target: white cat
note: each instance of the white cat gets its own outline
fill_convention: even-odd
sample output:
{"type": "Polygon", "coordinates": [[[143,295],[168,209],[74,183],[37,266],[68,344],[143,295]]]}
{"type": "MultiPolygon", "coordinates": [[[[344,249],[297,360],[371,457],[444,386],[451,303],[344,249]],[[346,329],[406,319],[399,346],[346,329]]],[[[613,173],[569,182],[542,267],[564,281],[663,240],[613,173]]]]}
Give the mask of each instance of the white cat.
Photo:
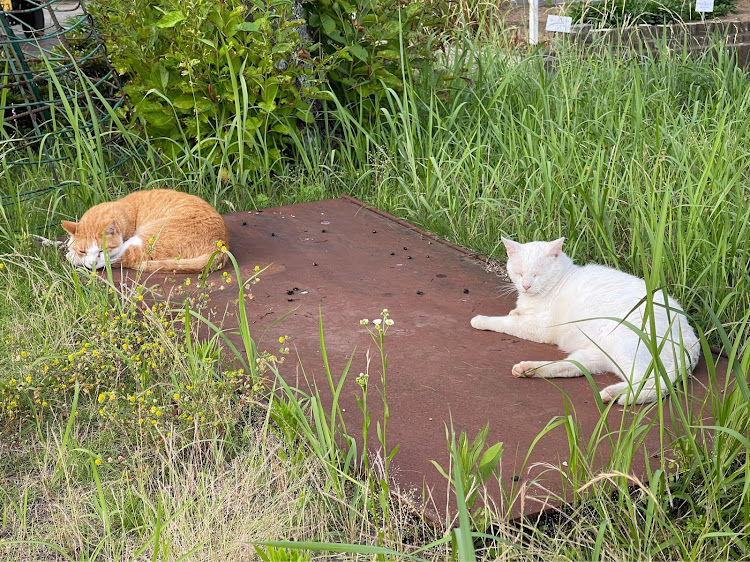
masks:
{"type": "MultiPolygon", "coordinates": [[[[645,381],[652,359],[651,351],[633,328],[650,333],[651,317],[644,322],[646,286],[643,280],[623,272],[600,265],[577,266],[562,250],[564,238],[549,242],[533,242],[522,244],[502,238],[508,254],[507,273],[518,291],[516,307],[508,316],[495,317],[475,316],[470,323],[476,329],[500,332],[537,342],[554,344],[571,355],[561,362],[524,361],[513,366],[512,374],[516,376],[559,377],[575,377],[583,374],[577,363],[591,373],[613,372],[625,381],[605,388],[599,393],[603,401],[608,402],[617,398],[619,404],[653,402],[657,397],[655,378],[660,370],[652,368],[645,381]]],[[[679,304],[670,296],[666,307],[662,291],[654,294],[653,317],[661,361],[671,383],[684,368],[692,373],[700,354],[699,341],[679,304]]],[[[662,396],[668,391],[662,382],[662,396]]]]}

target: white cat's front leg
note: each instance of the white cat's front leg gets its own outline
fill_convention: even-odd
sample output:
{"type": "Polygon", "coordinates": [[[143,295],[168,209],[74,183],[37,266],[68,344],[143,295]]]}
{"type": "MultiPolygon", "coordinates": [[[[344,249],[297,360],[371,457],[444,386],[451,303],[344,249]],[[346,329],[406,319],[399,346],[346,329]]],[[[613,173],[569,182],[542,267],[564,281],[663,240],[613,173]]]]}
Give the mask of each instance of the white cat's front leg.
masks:
{"type": "Polygon", "coordinates": [[[552,363],[549,361],[524,361],[514,365],[512,368],[512,375],[518,377],[535,377],[548,378],[543,369],[552,363]]]}
{"type": "Polygon", "coordinates": [[[540,330],[534,317],[530,315],[517,314],[513,315],[492,317],[482,316],[475,316],[471,321],[471,325],[476,329],[493,331],[503,333],[517,337],[534,341],[545,341],[540,338],[540,330]]]}
{"type": "Polygon", "coordinates": [[[508,316],[491,317],[479,315],[472,318],[471,322],[471,326],[476,329],[492,331],[504,333],[508,333],[512,319],[508,316]]]}

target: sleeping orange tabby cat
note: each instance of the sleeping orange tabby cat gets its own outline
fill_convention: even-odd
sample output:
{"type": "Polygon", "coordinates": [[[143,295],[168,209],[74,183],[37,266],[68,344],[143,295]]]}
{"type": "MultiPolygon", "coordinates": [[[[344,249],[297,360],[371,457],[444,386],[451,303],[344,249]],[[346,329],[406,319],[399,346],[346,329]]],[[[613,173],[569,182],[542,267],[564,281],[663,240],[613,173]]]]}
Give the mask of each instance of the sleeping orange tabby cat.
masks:
{"type": "MultiPolygon", "coordinates": [[[[148,272],[168,272],[195,273],[203,271],[217,247],[228,245],[228,232],[223,219],[213,207],[197,196],[166,189],[156,189],[131,193],[119,200],[96,205],[83,214],[79,222],[62,221],[62,226],[70,235],[67,258],[73,265],[98,270],[105,266],[105,254],[102,247],[102,240],[111,263],[148,272]]],[[[212,264],[220,268],[225,264],[227,254],[219,253],[212,264]]]]}

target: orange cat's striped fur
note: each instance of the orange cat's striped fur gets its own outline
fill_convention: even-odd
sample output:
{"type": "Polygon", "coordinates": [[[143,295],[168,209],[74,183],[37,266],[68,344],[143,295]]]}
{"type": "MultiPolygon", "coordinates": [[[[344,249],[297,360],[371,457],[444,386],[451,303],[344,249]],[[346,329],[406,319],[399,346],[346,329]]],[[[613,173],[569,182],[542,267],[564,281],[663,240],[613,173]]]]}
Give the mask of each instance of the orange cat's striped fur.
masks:
{"type": "MultiPolygon", "coordinates": [[[[229,241],[227,229],[223,219],[213,207],[197,196],[166,189],[157,189],[131,193],[119,200],[96,205],[83,214],[79,222],[62,221],[62,227],[71,235],[66,258],[74,265],[96,270],[105,266],[105,256],[102,250],[102,241],[112,263],[124,267],[150,272],[158,271],[165,272],[194,273],[201,272],[219,246],[227,246],[229,241]]],[[[226,260],[226,254],[219,253],[212,264],[222,268],[226,260]]]]}

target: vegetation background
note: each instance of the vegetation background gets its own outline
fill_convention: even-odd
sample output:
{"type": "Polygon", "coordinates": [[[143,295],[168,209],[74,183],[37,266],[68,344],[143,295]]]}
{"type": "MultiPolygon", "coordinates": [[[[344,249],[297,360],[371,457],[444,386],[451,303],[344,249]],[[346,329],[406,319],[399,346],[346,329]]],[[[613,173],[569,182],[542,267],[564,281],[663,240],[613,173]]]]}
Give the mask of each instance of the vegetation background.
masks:
{"type": "MultiPolygon", "coordinates": [[[[555,54],[514,46],[502,32],[494,5],[323,1],[306,5],[313,44],[302,44],[294,29],[300,24],[290,2],[257,3],[198,1],[135,2],[92,4],[147,140],[120,112],[110,115],[127,163],[116,168],[99,132],[82,127],[97,99],[71,106],[55,117],[72,128],[74,138],[51,138],[64,188],[45,192],[52,180],[48,166],[11,167],[5,157],[0,172],[0,282],[9,296],[0,302],[0,499],[0,551],[5,560],[168,560],[360,558],[475,559],[740,559],[748,556],[750,513],[748,366],[750,166],[749,128],[750,80],[720,44],[703,56],[665,49],[649,57],[556,45],[555,54]],[[96,277],[69,269],[57,253],[36,248],[32,234],[59,235],[59,218],[76,218],[91,204],[150,187],[172,187],[201,195],[223,212],[350,194],[460,244],[501,259],[500,234],[524,240],[569,237],[569,251],[578,262],[596,261],[643,276],[651,292],[667,287],[684,305],[701,336],[710,375],[715,376],[714,344],[727,355],[733,385],[707,399],[715,425],[701,428],[685,417],[675,459],[664,458],[645,484],[620,469],[637,449],[642,420],[635,419],[618,440],[610,465],[594,469],[592,444],[578,432],[575,414],[549,422],[568,428],[572,464],[588,478],[575,502],[541,518],[512,522],[490,502],[476,501],[502,461],[502,448],[479,436],[454,435],[447,427],[458,512],[443,530],[391,500],[388,473],[374,476],[342,430],[336,407],[325,411],[320,398],[286,387],[278,375],[296,335],[279,334],[279,349],[259,350],[242,320],[243,350],[226,349],[206,308],[205,287],[188,299],[160,300],[141,286],[124,295],[96,277]],[[200,325],[210,331],[205,340],[194,337],[200,325]]],[[[263,272],[244,280],[230,267],[222,285],[243,300],[263,272]]],[[[387,377],[385,360],[369,382],[361,381],[363,410],[387,377]]],[[[373,349],[383,359],[389,342],[385,330],[373,329],[373,349]]],[[[3,152],[12,155],[14,131],[3,129],[3,152]]],[[[655,423],[664,418],[663,404],[655,404],[655,423]]],[[[331,390],[334,394],[341,373],[330,373],[331,390]]]]}

